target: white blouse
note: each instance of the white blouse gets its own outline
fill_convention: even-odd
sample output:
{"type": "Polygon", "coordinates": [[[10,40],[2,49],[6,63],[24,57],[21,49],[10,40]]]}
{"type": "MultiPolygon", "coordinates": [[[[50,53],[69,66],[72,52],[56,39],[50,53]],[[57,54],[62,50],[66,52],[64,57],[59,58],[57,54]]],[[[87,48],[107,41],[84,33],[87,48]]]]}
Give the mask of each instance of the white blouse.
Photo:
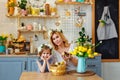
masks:
{"type": "MultiPolygon", "coordinates": [[[[61,62],[65,60],[63,59],[62,56],[58,51],[54,50],[53,53],[53,58],[55,61],[56,62],[61,62]]],[[[76,70],[76,66],[70,61],[68,61],[66,62],[67,66],[67,71],[74,70],[76,70]]],[[[69,49],[68,52],[72,51],[74,49],[75,45],[73,44],[71,44],[69,49]]],[[[74,55],[73,57],[75,57],[74,55]]],[[[76,56],[76,58],[77,58],[77,57],[76,56]]]]}

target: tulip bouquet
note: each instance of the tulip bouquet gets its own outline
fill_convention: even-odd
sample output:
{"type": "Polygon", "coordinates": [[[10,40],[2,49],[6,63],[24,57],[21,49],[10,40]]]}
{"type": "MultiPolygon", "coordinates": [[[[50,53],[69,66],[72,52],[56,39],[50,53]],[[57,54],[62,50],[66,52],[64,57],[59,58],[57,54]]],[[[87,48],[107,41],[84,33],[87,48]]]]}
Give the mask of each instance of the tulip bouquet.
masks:
{"type": "Polygon", "coordinates": [[[97,55],[99,54],[96,52],[95,51],[95,47],[99,46],[102,42],[101,40],[99,43],[95,44],[97,45],[91,43],[92,38],[88,38],[90,37],[86,35],[85,32],[85,28],[83,27],[79,33],[79,37],[76,42],[77,44],[77,45],[74,49],[74,50],[70,52],[71,54],[76,56],[79,57],[84,57],[93,58],[97,55]]]}

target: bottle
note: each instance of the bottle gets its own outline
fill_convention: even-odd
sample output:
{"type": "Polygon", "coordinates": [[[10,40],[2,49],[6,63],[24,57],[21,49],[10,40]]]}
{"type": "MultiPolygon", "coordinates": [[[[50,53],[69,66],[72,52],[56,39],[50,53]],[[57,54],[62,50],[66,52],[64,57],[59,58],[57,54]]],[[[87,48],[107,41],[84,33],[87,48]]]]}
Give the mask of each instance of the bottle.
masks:
{"type": "Polygon", "coordinates": [[[34,50],[32,37],[30,37],[30,54],[34,53],[34,50]]]}
{"type": "Polygon", "coordinates": [[[7,56],[8,54],[8,40],[6,44],[5,47],[6,45],[6,49],[5,52],[7,56]]]}
{"type": "Polygon", "coordinates": [[[51,15],[50,8],[50,6],[47,2],[45,5],[45,15],[51,15]]]}
{"type": "Polygon", "coordinates": [[[7,51],[8,53],[9,54],[13,54],[13,48],[14,48],[12,44],[12,41],[9,41],[7,49],[6,53],[7,51]]]}

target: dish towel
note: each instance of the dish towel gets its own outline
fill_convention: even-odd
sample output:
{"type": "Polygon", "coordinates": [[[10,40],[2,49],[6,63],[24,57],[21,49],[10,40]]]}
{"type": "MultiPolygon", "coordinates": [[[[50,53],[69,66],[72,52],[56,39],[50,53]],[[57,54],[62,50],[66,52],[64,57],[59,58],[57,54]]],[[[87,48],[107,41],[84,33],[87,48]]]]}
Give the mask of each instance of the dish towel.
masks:
{"type": "Polygon", "coordinates": [[[102,25],[102,27],[100,22],[97,29],[97,32],[98,40],[105,40],[109,39],[116,38],[118,37],[115,27],[115,25],[112,19],[111,18],[109,10],[109,7],[107,6],[105,6],[103,12],[101,19],[103,22],[104,20],[104,25],[102,25]]]}

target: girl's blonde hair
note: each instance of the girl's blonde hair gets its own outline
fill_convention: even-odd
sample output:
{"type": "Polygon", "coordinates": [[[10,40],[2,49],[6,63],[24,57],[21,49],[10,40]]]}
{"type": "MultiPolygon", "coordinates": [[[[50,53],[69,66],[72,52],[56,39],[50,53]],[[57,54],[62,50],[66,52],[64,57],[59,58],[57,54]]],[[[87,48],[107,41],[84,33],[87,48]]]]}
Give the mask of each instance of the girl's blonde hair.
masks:
{"type": "Polygon", "coordinates": [[[50,34],[50,42],[54,49],[57,50],[58,50],[58,46],[54,44],[53,39],[52,41],[52,36],[55,34],[57,34],[62,38],[64,46],[67,47],[71,44],[68,43],[68,41],[65,37],[62,32],[55,30],[56,31],[52,31],[50,34]]]}
{"type": "Polygon", "coordinates": [[[42,48],[40,52],[39,53],[40,57],[41,56],[44,50],[50,50],[50,56],[52,54],[52,50],[49,46],[45,45],[44,45],[40,48],[42,48]]]}

